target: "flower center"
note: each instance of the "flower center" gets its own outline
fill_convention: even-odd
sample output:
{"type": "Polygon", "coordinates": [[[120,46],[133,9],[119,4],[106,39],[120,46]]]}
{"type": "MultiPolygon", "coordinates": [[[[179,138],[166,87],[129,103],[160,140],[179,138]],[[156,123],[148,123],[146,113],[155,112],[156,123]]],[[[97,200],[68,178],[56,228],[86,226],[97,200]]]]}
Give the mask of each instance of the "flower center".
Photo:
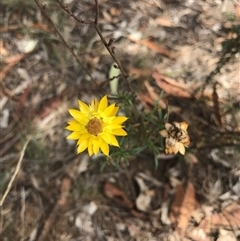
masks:
{"type": "Polygon", "coordinates": [[[98,119],[96,117],[92,119],[88,122],[88,123],[86,127],[89,133],[96,136],[100,133],[101,133],[103,129],[103,125],[102,121],[98,119]]]}

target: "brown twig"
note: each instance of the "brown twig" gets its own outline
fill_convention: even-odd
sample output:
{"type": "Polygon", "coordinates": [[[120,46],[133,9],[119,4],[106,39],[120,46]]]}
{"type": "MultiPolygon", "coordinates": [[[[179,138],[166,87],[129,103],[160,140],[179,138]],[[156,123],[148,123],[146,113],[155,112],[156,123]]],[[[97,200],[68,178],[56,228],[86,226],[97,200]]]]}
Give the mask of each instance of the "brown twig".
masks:
{"type": "MultiPolygon", "coordinates": [[[[67,6],[62,4],[60,0],[56,0],[61,8],[66,12],[73,18],[78,22],[81,24],[93,24],[96,31],[102,42],[109,53],[114,61],[116,62],[117,66],[119,69],[123,78],[126,82],[131,92],[132,90],[128,80],[128,76],[125,72],[120,62],[116,57],[114,54],[114,48],[112,45],[112,44],[115,40],[114,39],[110,39],[108,44],[107,42],[103,36],[98,26],[99,7],[98,0],[95,0],[96,9],[95,16],[95,20],[93,21],[87,21],[80,19],[75,15],[71,12],[67,6]]],[[[34,0],[36,1],[38,0],[34,0]]]]}
{"type": "Polygon", "coordinates": [[[21,167],[21,165],[25,152],[27,146],[30,140],[30,138],[28,138],[24,145],[20,154],[20,156],[15,170],[8,185],[6,190],[5,190],[4,194],[1,199],[0,202],[0,206],[1,208],[3,204],[5,199],[6,198],[8,194],[11,189],[13,183],[21,167]]]}
{"type": "Polygon", "coordinates": [[[112,58],[116,63],[119,69],[122,74],[123,79],[125,80],[131,92],[132,90],[130,84],[128,80],[128,75],[126,75],[124,70],[123,69],[120,63],[116,57],[115,56],[112,50],[111,45],[111,41],[109,41],[109,44],[107,43],[102,34],[98,26],[98,22],[99,10],[98,0],[95,0],[96,10],[94,25],[96,31],[105,47],[108,51],[112,58]]]}
{"type": "Polygon", "coordinates": [[[82,19],[80,19],[75,15],[71,12],[67,5],[64,5],[60,0],[56,0],[61,8],[64,10],[73,18],[78,22],[81,24],[94,24],[94,22],[92,21],[86,21],[82,19]]]}
{"type": "Polygon", "coordinates": [[[35,0],[36,3],[40,9],[42,13],[47,19],[51,24],[58,35],[64,44],[68,49],[71,53],[78,63],[83,69],[87,74],[90,78],[92,82],[93,81],[95,82],[90,73],[88,69],[84,67],[84,66],[78,58],[76,54],[75,54],[73,50],[67,43],[55,25],[51,19],[47,14],[45,11],[46,6],[42,4],[38,1],[40,0],[35,0]]]}

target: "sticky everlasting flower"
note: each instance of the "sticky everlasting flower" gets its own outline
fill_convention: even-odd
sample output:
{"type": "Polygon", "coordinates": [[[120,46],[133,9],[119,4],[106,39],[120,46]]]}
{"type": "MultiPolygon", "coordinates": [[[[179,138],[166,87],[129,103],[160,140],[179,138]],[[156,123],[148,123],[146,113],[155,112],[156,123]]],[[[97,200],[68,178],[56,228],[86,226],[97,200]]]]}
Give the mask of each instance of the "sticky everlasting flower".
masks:
{"type": "Polygon", "coordinates": [[[187,130],[188,124],[185,122],[177,123],[179,122],[173,122],[173,124],[167,123],[165,123],[165,129],[159,132],[161,136],[165,137],[166,138],[165,143],[165,152],[168,154],[173,154],[171,153],[177,154],[175,153],[180,152],[183,156],[185,153],[185,147],[189,147],[188,146],[190,143],[190,139],[187,130]]]}
{"type": "Polygon", "coordinates": [[[119,144],[115,136],[126,136],[127,134],[122,125],[128,118],[124,116],[116,116],[119,108],[115,106],[115,103],[108,106],[108,100],[106,95],[99,101],[94,99],[89,106],[83,102],[79,100],[79,110],[69,109],[69,113],[74,119],[68,122],[66,129],[73,132],[66,138],[72,140],[77,140],[77,152],[80,153],[87,149],[89,156],[99,153],[99,148],[107,157],[109,154],[109,145],[115,146],[119,147],[119,144]]]}

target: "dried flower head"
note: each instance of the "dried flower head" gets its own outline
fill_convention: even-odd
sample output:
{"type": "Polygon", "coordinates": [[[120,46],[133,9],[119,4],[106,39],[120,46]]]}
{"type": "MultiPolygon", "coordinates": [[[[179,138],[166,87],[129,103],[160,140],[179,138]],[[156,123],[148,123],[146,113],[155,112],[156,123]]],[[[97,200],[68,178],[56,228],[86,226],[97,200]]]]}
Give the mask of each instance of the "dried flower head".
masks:
{"type": "Polygon", "coordinates": [[[186,122],[182,122],[178,123],[179,122],[173,122],[173,124],[167,123],[165,123],[165,129],[159,132],[161,136],[165,137],[166,138],[165,143],[165,152],[168,154],[173,154],[171,153],[177,154],[175,153],[180,152],[183,156],[185,153],[185,147],[189,147],[188,146],[190,143],[190,139],[187,130],[188,125],[186,122]]]}
{"type": "Polygon", "coordinates": [[[68,122],[66,129],[72,131],[72,133],[66,139],[77,140],[77,152],[80,153],[87,149],[89,156],[99,153],[99,148],[107,157],[109,154],[109,145],[115,146],[119,147],[119,144],[115,136],[126,136],[127,134],[122,125],[128,118],[124,116],[116,116],[119,108],[115,106],[115,103],[108,106],[107,96],[104,96],[100,101],[96,100],[92,100],[91,104],[88,106],[83,102],[79,100],[79,107],[80,111],[73,109],[69,109],[69,112],[74,119],[68,122]]]}

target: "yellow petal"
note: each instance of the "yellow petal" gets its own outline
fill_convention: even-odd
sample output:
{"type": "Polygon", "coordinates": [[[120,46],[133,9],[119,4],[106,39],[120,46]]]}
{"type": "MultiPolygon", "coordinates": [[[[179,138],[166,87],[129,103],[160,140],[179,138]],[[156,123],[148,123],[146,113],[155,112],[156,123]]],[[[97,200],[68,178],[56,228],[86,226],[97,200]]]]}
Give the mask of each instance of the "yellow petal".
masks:
{"type": "Polygon", "coordinates": [[[98,100],[96,99],[95,99],[91,101],[91,105],[90,106],[91,111],[97,111],[99,104],[98,100]]]}
{"type": "Polygon", "coordinates": [[[119,144],[115,136],[110,134],[109,135],[110,139],[110,143],[111,145],[119,147],[119,144]]]}
{"type": "Polygon", "coordinates": [[[119,109],[119,107],[115,107],[110,115],[111,116],[115,116],[117,113],[119,109]]]}
{"type": "Polygon", "coordinates": [[[87,116],[83,113],[77,110],[73,109],[69,109],[69,112],[73,117],[75,119],[83,125],[87,125],[88,121],[88,120],[87,116]]]}
{"type": "Polygon", "coordinates": [[[68,122],[69,125],[74,124],[79,124],[79,122],[74,119],[73,119],[69,121],[68,122]]]}
{"type": "Polygon", "coordinates": [[[83,125],[81,125],[78,121],[74,120],[73,121],[68,123],[69,124],[65,129],[72,131],[82,131],[83,129],[83,125]]]}
{"type": "Polygon", "coordinates": [[[119,117],[115,117],[112,121],[112,123],[117,124],[121,124],[127,120],[128,118],[124,116],[117,116],[119,117]]]}
{"type": "Polygon", "coordinates": [[[102,139],[101,143],[100,148],[104,155],[105,154],[107,156],[109,156],[109,145],[106,143],[108,142],[106,142],[102,139]]]}
{"type": "Polygon", "coordinates": [[[107,142],[108,144],[112,144],[110,142],[110,138],[108,134],[109,133],[103,132],[97,136],[101,137],[105,142],[107,142]]]}
{"type": "Polygon", "coordinates": [[[80,135],[79,132],[72,132],[69,136],[68,135],[66,139],[73,140],[79,139],[80,135]]]}
{"type": "Polygon", "coordinates": [[[119,147],[118,141],[117,140],[114,135],[113,135],[109,133],[104,132],[99,135],[103,138],[103,140],[109,144],[114,146],[118,146],[119,147]]]}
{"type": "Polygon", "coordinates": [[[98,111],[102,112],[107,108],[108,102],[106,94],[100,101],[98,108],[98,111]]]}
{"type": "Polygon", "coordinates": [[[89,140],[90,143],[92,143],[93,153],[96,155],[99,151],[99,146],[100,140],[98,140],[99,138],[94,137],[96,136],[91,136],[89,140]]]}
{"type": "Polygon", "coordinates": [[[107,124],[106,126],[105,124],[104,130],[108,131],[109,130],[118,129],[122,128],[122,125],[116,124],[107,124]]]}
{"type": "Polygon", "coordinates": [[[126,136],[127,134],[127,132],[125,130],[121,129],[115,129],[110,132],[114,135],[121,136],[126,136]]]}
{"type": "Polygon", "coordinates": [[[88,142],[87,141],[83,141],[85,142],[80,143],[77,149],[77,153],[80,153],[84,151],[88,146],[88,142]]]}
{"type": "Polygon", "coordinates": [[[86,134],[82,134],[79,139],[77,144],[79,144],[87,140],[90,136],[90,134],[88,133],[84,133],[86,134]]]}
{"type": "Polygon", "coordinates": [[[88,144],[88,152],[89,156],[92,156],[93,154],[93,145],[91,141],[89,141],[88,144]]]}
{"type": "Polygon", "coordinates": [[[103,113],[105,116],[112,116],[112,112],[113,112],[115,108],[115,104],[113,104],[111,105],[104,110],[103,113]]]}
{"type": "Polygon", "coordinates": [[[79,100],[78,102],[79,104],[80,111],[86,114],[90,112],[89,106],[83,102],[79,100]]]}

